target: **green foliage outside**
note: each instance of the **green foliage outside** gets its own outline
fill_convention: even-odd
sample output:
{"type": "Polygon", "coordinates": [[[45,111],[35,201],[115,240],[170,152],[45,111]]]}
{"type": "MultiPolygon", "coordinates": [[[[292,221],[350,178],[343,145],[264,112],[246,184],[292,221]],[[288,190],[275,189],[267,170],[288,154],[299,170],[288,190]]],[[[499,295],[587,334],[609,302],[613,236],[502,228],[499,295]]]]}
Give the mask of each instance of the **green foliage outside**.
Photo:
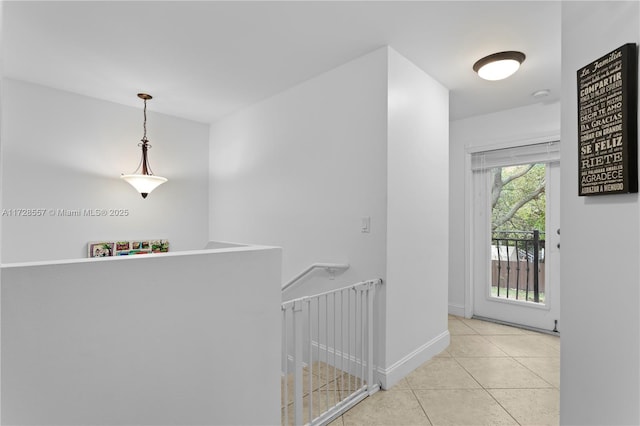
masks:
{"type": "MultiPolygon", "coordinates": [[[[545,185],[546,169],[545,164],[531,164],[526,165],[496,168],[492,170],[492,231],[532,231],[536,229],[545,232],[545,220],[546,202],[545,185]]],[[[501,233],[501,237],[505,237],[505,234],[501,233]]]]}
{"type": "MultiPolygon", "coordinates": [[[[534,302],[534,295],[533,290],[526,291],[521,289],[517,290],[518,296],[516,297],[516,288],[510,288],[509,293],[509,299],[515,299],[525,301],[534,302]]],[[[491,296],[496,297],[507,298],[506,288],[502,287],[500,289],[500,296],[498,296],[498,286],[491,286],[491,296]]],[[[545,292],[539,292],[539,303],[545,303],[545,292]]]]}
{"type": "MultiPolygon", "coordinates": [[[[532,261],[535,254],[533,235],[534,230],[540,231],[540,239],[544,241],[546,202],[545,188],[546,184],[546,164],[529,164],[525,165],[496,168],[491,170],[492,186],[492,228],[493,238],[499,240],[493,242],[498,248],[500,253],[506,254],[508,250],[516,248],[518,263],[524,260],[532,261]]],[[[528,293],[522,289],[510,288],[508,296],[506,286],[509,281],[509,287],[515,287],[522,278],[517,271],[514,275],[509,269],[503,269],[494,274],[494,282],[491,288],[493,297],[527,300],[535,303],[536,295],[531,287],[528,293]]],[[[539,303],[544,303],[545,297],[544,292],[538,292],[539,303]]],[[[544,251],[538,251],[539,261],[544,262],[544,251]]],[[[543,241],[538,249],[545,247],[543,241]]],[[[492,259],[492,265],[495,266],[496,261],[492,259]]],[[[544,273],[539,278],[544,280],[544,273]]],[[[534,278],[537,273],[534,267],[534,278]]]]}

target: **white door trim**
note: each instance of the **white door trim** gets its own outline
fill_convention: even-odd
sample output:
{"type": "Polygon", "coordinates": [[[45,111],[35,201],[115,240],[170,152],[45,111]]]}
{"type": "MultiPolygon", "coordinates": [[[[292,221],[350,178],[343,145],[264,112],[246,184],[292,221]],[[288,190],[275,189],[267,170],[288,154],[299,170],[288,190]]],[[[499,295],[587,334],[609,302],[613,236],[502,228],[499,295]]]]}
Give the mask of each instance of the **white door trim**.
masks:
{"type": "Polygon", "coordinates": [[[471,237],[473,231],[472,208],[473,203],[472,200],[473,195],[472,188],[473,181],[471,167],[471,159],[473,154],[485,151],[508,148],[512,148],[540,143],[551,142],[560,140],[560,132],[555,133],[533,136],[527,138],[515,140],[498,142],[492,141],[485,144],[469,145],[465,145],[465,202],[464,206],[465,220],[465,284],[465,299],[464,312],[466,318],[470,318],[474,315],[473,308],[474,286],[472,262],[474,253],[471,237]]]}

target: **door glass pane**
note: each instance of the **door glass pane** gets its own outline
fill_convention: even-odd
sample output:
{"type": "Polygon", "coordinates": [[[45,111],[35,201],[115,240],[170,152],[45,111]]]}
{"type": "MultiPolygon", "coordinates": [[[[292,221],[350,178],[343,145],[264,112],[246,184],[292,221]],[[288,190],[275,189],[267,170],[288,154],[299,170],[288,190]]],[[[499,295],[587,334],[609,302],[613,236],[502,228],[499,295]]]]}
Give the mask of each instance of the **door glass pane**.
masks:
{"type": "Polygon", "coordinates": [[[545,253],[546,167],[544,163],[532,164],[495,168],[491,169],[491,204],[492,208],[491,239],[491,297],[545,304],[545,253]]]}

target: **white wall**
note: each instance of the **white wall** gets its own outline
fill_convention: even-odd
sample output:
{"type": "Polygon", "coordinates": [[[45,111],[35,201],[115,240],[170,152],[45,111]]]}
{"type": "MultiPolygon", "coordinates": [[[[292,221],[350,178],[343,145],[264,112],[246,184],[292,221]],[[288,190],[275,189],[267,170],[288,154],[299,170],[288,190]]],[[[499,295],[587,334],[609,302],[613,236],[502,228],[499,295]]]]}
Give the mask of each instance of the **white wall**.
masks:
{"type": "Polygon", "coordinates": [[[386,118],[387,50],[380,49],[243,110],[211,126],[211,161],[210,230],[212,240],[283,246],[283,280],[288,280],[311,264],[318,262],[350,263],[351,268],[332,283],[336,286],[385,276],[386,212],[386,118]],[[362,216],[371,217],[371,233],[360,233],[362,216]]]}
{"type": "Polygon", "coordinates": [[[560,132],[560,102],[548,104],[543,103],[454,121],[450,122],[450,144],[449,149],[450,161],[449,180],[450,186],[449,221],[449,313],[462,316],[465,314],[465,265],[469,265],[470,261],[465,261],[465,213],[468,209],[465,205],[465,162],[466,148],[487,147],[551,136],[558,136],[560,132]]]}
{"type": "Polygon", "coordinates": [[[170,180],[144,199],[128,184],[120,179],[120,173],[132,173],[140,161],[140,149],[137,145],[142,136],[142,100],[139,108],[128,107],[20,81],[5,79],[2,86],[2,192],[4,209],[45,209],[43,217],[2,216],[2,262],[30,261],[86,257],[87,241],[147,238],[168,238],[171,250],[202,249],[208,240],[208,125],[159,114],[153,112],[153,99],[148,104],[148,137],[153,147],[149,152],[151,167],[156,174],[164,176],[170,180]],[[74,217],[50,216],[50,209],[123,209],[129,212],[127,217],[74,217]]]}
{"type": "Polygon", "coordinates": [[[561,404],[560,423],[568,425],[624,424],[640,424],[640,272],[639,268],[640,244],[640,213],[637,194],[578,197],[577,142],[577,103],[576,70],[626,43],[638,43],[640,36],[640,19],[639,2],[562,2],[562,127],[561,208],[562,250],[561,285],[562,312],[561,373],[561,404]]]}
{"type": "Polygon", "coordinates": [[[389,49],[389,74],[388,151],[387,263],[386,304],[386,387],[390,387],[402,377],[448,346],[447,318],[448,248],[448,223],[449,175],[448,152],[449,147],[448,90],[394,50],[389,49]]]}
{"type": "Polygon", "coordinates": [[[385,279],[379,306],[382,312],[377,361],[383,386],[389,386],[448,344],[446,317],[447,258],[448,150],[448,91],[390,48],[381,48],[228,117],[211,126],[211,239],[283,246],[283,275],[286,280],[315,262],[347,262],[352,267],[332,282],[324,276],[307,283],[298,292],[289,292],[288,298],[375,278],[385,279]],[[361,233],[361,217],[371,217],[371,233],[361,233]]]}
{"type": "MultiPolygon", "coordinates": [[[[2,157],[1,153],[2,141],[1,128],[2,130],[4,122],[3,119],[3,106],[1,101],[4,96],[4,90],[1,83],[0,86],[0,212],[3,207],[2,196],[2,189],[4,183],[2,169],[3,169],[2,162],[2,157]]],[[[2,33],[0,30],[0,83],[4,78],[4,74],[3,57],[1,52],[4,52],[4,43],[2,33]]],[[[4,2],[0,2],[0,22],[3,22],[3,14],[4,2]]],[[[0,367],[2,363],[2,346],[0,342],[0,367]]],[[[1,222],[0,225],[0,241],[3,241],[3,236],[1,222]]],[[[2,257],[2,244],[0,244],[0,264],[2,257]]],[[[2,417],[2,408],[0,402],[0,420],[2,417]]],[[[0,401],[2,396],[2,390],[0,385],[0,401]]],[[[1,273],[0,275],[0,287],[2,282],[1,273]]],[[[0,297],[0,307],[1,305],[1,295],[0,297]]],[[[1,315],[1,306],[0,308],[0,317],[1,315]]],[[[0,378],[1,376],[1,370],[0,372],[0,378]]]]}
{"type": "Polygon", "coordinates": [[[2,425],[280,425],[280,285],[281,249],[248,247],[213,251],[184,252],[123,258],[85,259],[32,266],[2,266],[2,425]]]}

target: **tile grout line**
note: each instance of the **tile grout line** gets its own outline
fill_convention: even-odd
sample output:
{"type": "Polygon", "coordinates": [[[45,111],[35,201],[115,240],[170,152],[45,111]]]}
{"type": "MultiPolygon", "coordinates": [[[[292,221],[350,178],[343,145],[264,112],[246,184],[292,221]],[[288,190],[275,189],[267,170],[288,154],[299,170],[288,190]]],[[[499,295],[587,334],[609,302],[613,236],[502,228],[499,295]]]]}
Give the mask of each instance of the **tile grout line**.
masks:
{"type": "MultiPolygon", "coordinates": [[[[495,397],[490,391],[490,390],[483,385],[474,375],[463,366],[457,358],[457,357],[452,355],[453,358],[460,367],[472,377],[481,388],[483,390],[500,406],[517,425],[522,425],[507,408],[502,405],[495,397]]],[[[484,339],[488,342],[495,346],[501,351],[507,355],[506,358],[510,358],[513,359],[513,358],[492,342],[487,339],[484,339]]],[[[487,357],[490,358],[505,358],[505,357],[487,357]]],[[[479,334],[484,338],[486,335],[479,334]]]]}
{"type": "MultiPolygon", "coordinates": [[[[456,357],[454,357],[455,360],[461,368],[469,374],[487,394],[506,412],[514,421],[517,425],[521,425],[521,424],[507,408],[503,406],[487,388],[478,381],[475,376],[462,365],[456,357]]],[[[507,356],[507,358],[512,358],[511,356],[507,356]]],[[[499,358],[504,358],[503,356],[499,358]]],[[[507,388],[510,389],[512,388],[507,388]]]]}
{"type": "MultiPolygon", "coordinates": [[[[559,391],[559,387],[557,387],[531,369],[514,357],[512,357],[515,361],[536,376],[546,383],[553,389],[555,389],[559,391]]],[[[551,357],[538,357],[541,358],[553,358],[551,357]]],[[[523,358],[528,358],[526,357],[520,357],[523,358]]],[[[539,388],[542,389],[546,389],[544,388],[539,388]]]]}
{"type": "Polygon", "coordinates": [[[430,426],[434,426],[434,424],[431,420],[425,408],[420,400],[417,396],[414,389],[412,387],[410,383],[409,382],[409,386],[412,393],[414,397],[417,401],[419,405],[424,413],[430,426]]]}
{"type": "MultiPolygon", "coordinates": [[[[470,325],[463,321],[461,322],[479,334],[487,341],[498,348],[508,356],[506,357],[511,359],[539,378],[550,386],[550,388],[534,388],[537,389],[554,389],[559,391],[559,388],[550,383],[538,374],[516,359],[515,356],[510,355],[505,351],[493,342],[486,338],[486,336],[494,336],[491,334],[486,335],[481,333],[470,325]]],[[[495,396],[491,393],[490,388],[486,388],[474,377],[472,373],[465,368],[459,361],[456,356],[452,355],[460,367],[470,375],[491,397],[519,426],[520,424],[511,412],[499,402],[495,396]]],[[[547,347],[555,349],[554,346],[545,342],[541,342],[547,347]]],[[[527,334],[516,334],[503,334],[506,336],[510,336],[529,335],[527,334]]],[[[517,388],[501,388],[499,389],[514,390],[517,388]]],[[[532,357],[535,358],[554,358],[552,357],[532,357]]],[[[489,358],[499,358],[497,357],[486,357],[489,358]]]]}

